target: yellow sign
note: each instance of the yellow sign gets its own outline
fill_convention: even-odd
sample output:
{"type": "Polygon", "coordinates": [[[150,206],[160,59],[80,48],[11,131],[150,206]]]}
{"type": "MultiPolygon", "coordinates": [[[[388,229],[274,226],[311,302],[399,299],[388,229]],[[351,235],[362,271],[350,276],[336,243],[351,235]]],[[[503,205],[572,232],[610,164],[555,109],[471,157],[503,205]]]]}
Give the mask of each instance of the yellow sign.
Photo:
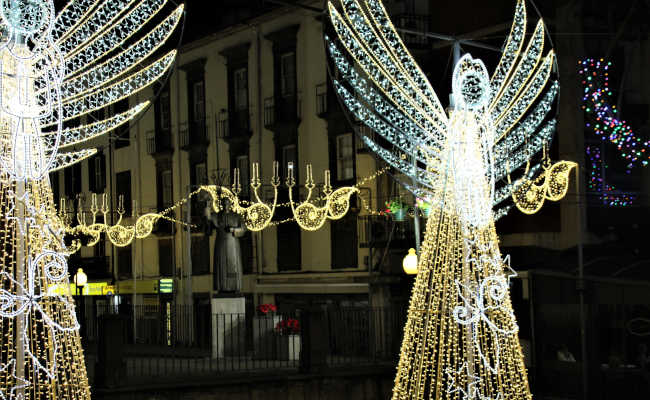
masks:
{"type": "Polygon", "coordinates": [[[69,294],[75,296],[80,294],[84,296],[104,296],[104,288],[108,286],[108,282],[94,282],[92,283],[87,283],[79,294],[77,291],[77,287],[74,283],[64,284],[65,283],[50,286],[48,292],[52,295],[59,295],[64,296],[69,294]]]}

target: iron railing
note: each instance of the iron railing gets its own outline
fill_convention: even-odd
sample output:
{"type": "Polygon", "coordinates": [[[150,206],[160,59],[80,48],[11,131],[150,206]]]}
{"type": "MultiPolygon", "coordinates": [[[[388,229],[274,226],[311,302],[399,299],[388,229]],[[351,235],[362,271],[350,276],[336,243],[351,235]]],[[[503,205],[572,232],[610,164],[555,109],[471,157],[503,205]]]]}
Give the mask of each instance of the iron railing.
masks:
{"type": "Polygon", "coordinates": [[[126,367],[126,378],[140,380],[164,376],[171,377],[212,375],[224,372],[243,372],[277,370],[297,370],[304,365],[303,353],[307,350],[303,345],[307,341],[320,341],[318,346],[327,349],[323,362],[331,367],[375,364],[379,362],[393,363],[397,360],[405,314],[403,310],[366,308],[321,310],[307,312],[256,314],[213,314],[208,306],[174,306],[170,304],[161,306],[117,306],[97,307],[94,315],[86,315],[86,341],[100,340],[102,315],[119,313],[121,322],[123,363],[126,367]]]}

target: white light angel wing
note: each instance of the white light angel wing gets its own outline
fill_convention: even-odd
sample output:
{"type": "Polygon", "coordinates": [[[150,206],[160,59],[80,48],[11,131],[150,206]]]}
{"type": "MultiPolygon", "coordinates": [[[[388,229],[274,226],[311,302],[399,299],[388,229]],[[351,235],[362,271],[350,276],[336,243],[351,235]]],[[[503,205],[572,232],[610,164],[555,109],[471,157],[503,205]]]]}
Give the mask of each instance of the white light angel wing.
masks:
{"type": "MultiPolygon", "coordinates": [[[[58,119],[69,121],[111,105],[134,94],[155,82],[167,73],[175,60],[176,51],[171,51],[151,61],[156,52],[165,44],[176,28],[184,12],[182,5],[165,15],[160,15],[168,0],[72,0],[56,17],[52,34],[63,56],[65,75],[60,89],[63,116],[51,115],[41,119],[45,144],[57,138],[51,132],[58,119]],[[143,27],[155,18],[158,22],[150,31],[143,32],[143,27]]],[[[99,136],[131,120],[146,108],[147,102],[136,105],[125,112],[100,121],[92,121],[86,126],[74,126],[63,131],[60,147],[75,145],[99,136]]],[[[81,160],[90,154],[80,153],[61,153],[51,169],[59,169],[81,160]]]]}
{"type": "Polygon", "coordinates": [[[376,136],[366,135],[364,129],[358,132],[367,146],[387,163],[406,175],[415,177],[416,185],[409,186],[409,190],[428,192],[439,161],[439,153],[445,139],[448,121],[445,111],[427,79],[403,43],[389,19],[385,9],[379,0],[360,2],[356,0],[339,0],[337,9],[333,2],[328,2],[329,14],[337,38],[325,37],[327,51],[336,71],[332,76],[333,85],[341,101],[354,117],[375,132],[376,136]]]}
{"type": "MultiPolygon", "coordinates": [[[[542,150],[545,143],[549,145],[555,132],[556,120],[548,117],[559,91],[559,86],[556,80],[551,79],[556,62],[553,50],[543,57],[545,31],[543,21],[539,21],[527,44],[525,44],[527,22],[525,0],[518,0],[512,28],[504,46],[504,51],[490,82],[492,96],[488,107],[488,111],[495,127],[495,142],[493,152],[495,159],[495,179],[504,182],[506,177],[525,164],[536,154],[542,150]]],[[[494,202],[495,206],[509,198],[512,188],[508,183],[498,188],[494,202]]],[[[539,170],[539,164],[525,172],[530,178],[539,170]]],[[[508,209],[502,209],[494,214],[499,217],[505,215],[508,209]]]]}

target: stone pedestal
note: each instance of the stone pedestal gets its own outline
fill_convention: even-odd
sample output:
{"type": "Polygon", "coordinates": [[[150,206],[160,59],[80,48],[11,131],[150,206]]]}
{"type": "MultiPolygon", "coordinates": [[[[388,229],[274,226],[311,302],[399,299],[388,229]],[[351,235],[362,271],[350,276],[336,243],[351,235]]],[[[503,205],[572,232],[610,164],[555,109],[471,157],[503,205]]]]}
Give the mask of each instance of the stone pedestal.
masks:
{"type": "Polygon", "coordinates": [[[241,297],[235,297],[233,298],[215,298],[211,299],[211,305],[212,319],[211,323],[212,329],[212,358],[221,358],[238,356],[242,356],[246,354],[245,338],[246,325],[245,306],[245,298],[241,297]]]}

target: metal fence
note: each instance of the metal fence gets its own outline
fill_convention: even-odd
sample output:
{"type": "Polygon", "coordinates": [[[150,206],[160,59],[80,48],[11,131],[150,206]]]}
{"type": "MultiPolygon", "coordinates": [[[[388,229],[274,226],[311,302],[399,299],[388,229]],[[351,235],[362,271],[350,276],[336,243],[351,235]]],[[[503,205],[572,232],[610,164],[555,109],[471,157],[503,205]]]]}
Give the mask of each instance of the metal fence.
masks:
{"type": "MultiPolygon", "coordinates": [[[[404,318],[403,312],[391,309],[348,309],[322,310],[290,314],[280,313],[270,313],[266,315],[230,314],[213,314],[208,307],[171,306],[167,307],[138,306],[133,310],[114,308],[101,309],[95,316],[87,318],[85,333],[88,341],[102,341],[101,315],[118,313],[121,317],[121,355],[127,378],[137,380],[165,376],[192,376],[211,375],[222,372],[241,372],[279,370],[296,370],[304,366],[303,354],[313,347],[327,350],[322,356],[321,363],[329,366],[366,365],[382,362],[396,363],[404,318]],[[311,343],[309,348],[305,348],[305,343],[311,343]]],[[[308,357],[312,363],[315,357],[308,357]]]]}

